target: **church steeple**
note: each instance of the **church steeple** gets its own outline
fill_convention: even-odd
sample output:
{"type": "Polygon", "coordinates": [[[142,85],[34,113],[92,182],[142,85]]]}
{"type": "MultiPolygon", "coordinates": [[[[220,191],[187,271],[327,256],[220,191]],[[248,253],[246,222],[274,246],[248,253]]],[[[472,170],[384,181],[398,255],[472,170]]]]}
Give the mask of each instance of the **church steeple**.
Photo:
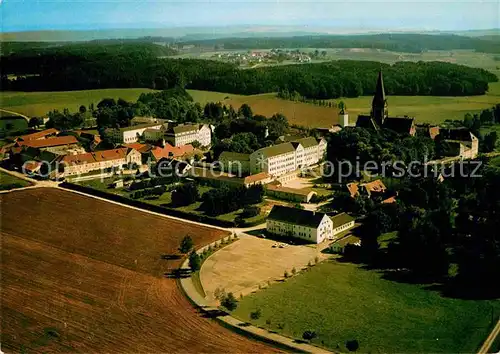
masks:
{"type": "Polygon", "coordinates": [[[388,114],[387,105],[387,101],[385,95],[384,85],[383,80],[382,72],[380,69],[378,77],[375,94],[373,98],[372,105],[372,118],[378,123],[376,124],[382,125],[384,120],[388,114]]]}

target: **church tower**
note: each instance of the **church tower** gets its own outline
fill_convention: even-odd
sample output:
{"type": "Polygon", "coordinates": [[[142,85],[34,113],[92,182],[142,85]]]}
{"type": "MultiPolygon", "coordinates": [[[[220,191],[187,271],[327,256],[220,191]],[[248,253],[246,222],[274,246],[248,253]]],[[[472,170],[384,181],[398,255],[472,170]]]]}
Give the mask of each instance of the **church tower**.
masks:
{"type": "Polygon", "coordinates": [[[380,69],[379,73],[376,88],[375,94],[373,98],[372,105],[372,111],[371,113],[372,117],[379,126],[381,126],[388,115],[387,102],[385,95],[382,72],[380,69]]]}
{"type": "Polygon", "coordinates": [[[344,128],[349,126],[349,119],[347,111],[345,105],[343,101],[342,100],[339,104],[339,107],[340,109],[338,117],[339,117],[339,125],[344,128]]]}

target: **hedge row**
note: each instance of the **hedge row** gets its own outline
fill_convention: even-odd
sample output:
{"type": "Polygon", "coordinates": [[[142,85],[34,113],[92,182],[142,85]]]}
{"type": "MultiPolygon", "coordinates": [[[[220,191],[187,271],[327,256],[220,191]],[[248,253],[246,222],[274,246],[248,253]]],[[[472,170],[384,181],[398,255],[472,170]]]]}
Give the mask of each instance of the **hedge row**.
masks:
{"type": "Polygon", "coordinates": [[[154,212],[198,222],[216,226],[229,228],[237,226],[231,221],[220,220],[209,216],[193,214],[174,209],[156,205],[149,204],[145,202],[137,200],[133,200],[123,196],[118,195],[72,183],[64,182],[60,184],[60,186],[67,189],[73,190],[103,198],[154,212]]]}

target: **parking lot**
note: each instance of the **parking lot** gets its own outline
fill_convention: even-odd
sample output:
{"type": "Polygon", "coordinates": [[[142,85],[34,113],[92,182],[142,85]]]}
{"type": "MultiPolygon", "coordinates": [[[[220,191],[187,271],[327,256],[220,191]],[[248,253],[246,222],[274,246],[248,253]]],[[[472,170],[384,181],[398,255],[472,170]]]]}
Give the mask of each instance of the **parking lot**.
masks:
{"type": "Polygon", "coordinates": [[[259,284],[262,288],[268,286],[268,282],[281,281],[286,270],[291,276],[293,267],[298,272],[310,262],[314,264],[316,256],[320,261],[328,257],[320,252],[327,247],[327,243],[316,245],[288,245],[282,248],[278,246],[281,242],[246,235],[242,235],[238,241],[217,252],[204,262],[200,274],[201,283],[209,300],[214,300],[213,293],[218,288],[223,289],[227,292],[232,292],[237,297],[248,294],[259,289],[259,284]]]}

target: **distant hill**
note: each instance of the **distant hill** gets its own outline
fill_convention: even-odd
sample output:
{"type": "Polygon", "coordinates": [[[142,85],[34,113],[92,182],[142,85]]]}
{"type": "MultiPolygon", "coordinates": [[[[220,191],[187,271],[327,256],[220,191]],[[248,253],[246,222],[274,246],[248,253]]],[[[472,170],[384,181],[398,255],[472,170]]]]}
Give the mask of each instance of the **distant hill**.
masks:
{"type": "Polygon", "coordinates": [[[133,39],[145,37],[157,37],[170,38],[183,41],[229,38],[290,37],[312,35],[342,35],[365,34],[379,34],[391,32],[397,33],[446,34],[455,34],[470,37],[474,37],[494,35],[499,35],[499,29],[459,31],[433,31],[411,30],[400,31],[396,30],[388,31],[377,29],[351,29],[322,26],[262,26],[242,25],[240,26],[210,27],[187,27],[165,28],[142,28],[87,30],[61,30],[14,32],[0,33],[0,41],[57,42],[80,41],[89,41],[99,39],[133,39]]]}
{"type": "Polygon", "coordinates": [[[329,33],[324,30],[312,30],[302,27],[268,26],[228,26],[226,27],[194,27],[164,28],[120,29],[84,30],[33,31],[0,33],[0,37],[1,41],[56,42],[81,41],[88,41],[100,39],[133,39],[145,37],[159,37],[174,38],[177,40],[197,40],[223,38],[232,37],[292,36],[329,33]]]}

